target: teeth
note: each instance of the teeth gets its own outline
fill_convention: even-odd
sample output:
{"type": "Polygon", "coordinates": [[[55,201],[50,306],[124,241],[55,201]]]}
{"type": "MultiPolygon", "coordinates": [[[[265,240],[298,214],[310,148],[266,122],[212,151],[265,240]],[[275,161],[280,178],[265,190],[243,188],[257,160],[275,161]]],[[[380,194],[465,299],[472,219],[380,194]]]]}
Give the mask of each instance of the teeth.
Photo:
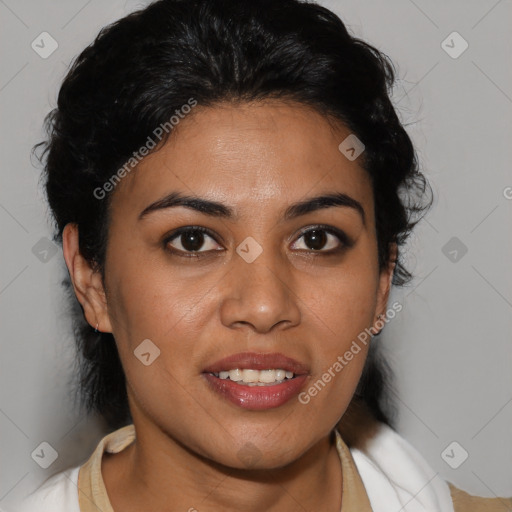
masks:
{"type": "MultiPolygon", "coordinates": [[[[228,372],[230,380],[235,381],[237,382],[242,380],[243,378],[242,372],[238,369],[233,369],[228,372]]],[[[224,373],[226,372],[221,372],[224,373]]]]}
{"type": "Polygon", "coordinates": [[[260,372],[257,370],[247,369],[243,369],[242,372],[242,381],[246,383],[254,383],[258,382],[260,372]]]}
{"type": "Polygon", "coordinates": [[[284,374],[285,373],[281,370],[274,370],[268,369],[270,370],[263,370],[259,372],[259,382],[266,383],[271,383],[276,381],[277,380],[283,380],[284,374]],[[279,378],[277,375],[279,373],[283,373],[283,376],[279,378]]]}
{"type": "Polygon", "coordinates": [[[264,370],[244,369],[233,369],[228,371],[222,371],[214,375],[224,380],[229,378],[232,381],[251,386],[257,385],[259,386],[282,382],[286,379],[290,379],[294,377],[293,372],[282,370],[284,369],[268,369],[264,370]]]}

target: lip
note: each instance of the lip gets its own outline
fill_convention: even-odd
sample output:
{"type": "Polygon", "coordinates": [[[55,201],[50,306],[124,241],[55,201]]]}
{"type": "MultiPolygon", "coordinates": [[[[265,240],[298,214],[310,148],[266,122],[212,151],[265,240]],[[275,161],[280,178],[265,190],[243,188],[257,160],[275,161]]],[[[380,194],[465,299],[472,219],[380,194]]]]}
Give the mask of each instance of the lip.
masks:
{"type": "Polygon", "coordinates": [[[253,410],[264,410],[279,407],[285,404],[300,392],[308,378],[308,374],[303,374],[286,380],[279,384],[267,386],[250,386],[238,384],[228,379],[221,379],[209,373],[203,373],[204,376],[208,382],[212,390],[231,403],[244,409],[253,410]]]}
{"type": "Polygon", "coordinates": [[[265,353],[245,352],[232,355],[217,361],[204,369],[203,374],[209,385],[210,389],[233,404],[248,410],[264,410],[282,406],[298,394],[308,380],[309,368],[304,364],[280,353],[265,353]],[[279,384],[264,386],[250,386],[239,384],[228,379],[221,379],[212,374],[239,368],[260,370],[273,369],[280,369],[294,373],[294,378],[285,380],[279,384]]]}
{"type": "Polygon", "coordinates": [[[244,352],[225,357],[204,368],[203,373],[218,373],[221,371],[228,371],[232,369],[253,369],[257,370],[276,369],[281,369],[292,372],[298,376],[309,374],[309,368],[304,364],[281,353],[266,353],[244,352]]]}

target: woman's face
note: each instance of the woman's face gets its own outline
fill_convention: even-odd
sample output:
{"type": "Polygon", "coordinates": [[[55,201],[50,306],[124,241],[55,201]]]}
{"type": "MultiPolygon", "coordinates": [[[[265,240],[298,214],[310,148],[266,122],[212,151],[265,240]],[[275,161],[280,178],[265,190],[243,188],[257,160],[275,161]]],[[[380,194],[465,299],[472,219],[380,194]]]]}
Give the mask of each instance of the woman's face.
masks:
{"type": "MultiPolygon", "coordinates": [[[[360,343],[361,350],[337,372],[333,369],[360,333],[374,325],[376,314],[385,312],[390,273],[379,274],[371,181],[357,158],[351,162],[337,147],[351,132],[341,126],[335,129],[321,114],[300,105],[270,102],[195,109],[160,150],[146,157],[130,174],[123,178],[113,194],[106,262],[107,320],[99,328],[114,334],[127,379],[129,399],[135,424],[138,429],[155,427],[195,453],[231,467],[247,467],[272,468],[294,461],[330,432],[345,411],[357,386],[368,349],[360,343]],[[259,359],[257,355],[278,353],[301,364],[292,369],[301,377],[268,386],[250,386],[221,378],[220,370],[249,369],[287,369],[284,360],[259,359]],[[188,206],[159,203],[171,193],[196,199],[188,206]],[[344,206],[313,201],[315,197],[338,194],[349,198],[344,206]],[[312,397],[308,391],[330,368],[331,376],[312,397]],[[217,361],[241,353],[256,353],[248,357],[214,366],[217,361]]],[[[234,372],[233,378],[280,380],[284,376],[278,372],[234,372]]]]}

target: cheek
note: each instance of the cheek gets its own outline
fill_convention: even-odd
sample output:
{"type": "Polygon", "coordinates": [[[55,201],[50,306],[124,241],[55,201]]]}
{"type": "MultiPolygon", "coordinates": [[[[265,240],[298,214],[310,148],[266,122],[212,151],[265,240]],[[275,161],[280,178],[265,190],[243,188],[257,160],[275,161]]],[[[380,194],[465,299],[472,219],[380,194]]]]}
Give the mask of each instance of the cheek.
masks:
{"type": "Polygon", "coordinates": [[[215,297],[215,276],[211,273],[200,279],[187,279],[172,267],[137,258],[123,260],[119,257],[117,266],[111,271],[109,305],[113,331],[127,379],[140,405],[152,396],[172,396],[177,407],[186,405],[189,395],[184,389],[200,365],[202,347],[198,342],[218,307],[219,297],[215,297]],[[144,366],[144,359],[152,361],[148,366],[144,366]]]}
{"type": "Polygon", "coordinates": [[[122,337],[128,326],[131,340],[150,338],[165,340],[172,333],[182,329],[199,329],[197,321],[206,304],[205,293],[208,289],[210,279],[185,279],[179,269],[163,263],[161,258],[153,261],[142,255],[128,258],[118,258],[116,267],[111,273],[111,293],[109,297],[109,309],[122,337]]]}
{"type": "Polygon", "coordinates": [[[376,292],[378,277],[372,259],[359,254],[349,259],[343,267],[332,271],[329,276],[314,283],[309,282],[302,288],[301,295],[304,299],[304,311],[307,316],[306,324],[314,324],[307,327],[316,340],[312,359],[315,363],[312,378],[301,403],[334,421],[339,413],[346,408],[358,383],[365,363],[371,337],[369,329],[372,324],[376,303],[376,292]]]}
{"type": "Polygon", "coordinates": [[[362,264],[360,270],[346,267],[345,269],[335,270],[326,278],[318,281],[308,281],[304,283],[300,296],[304,303],[305,311],[334,344],[343,345],[347,340],[356,338],[359,333],[371,325],[376,304],[376,291],[378,280],[373,268],[362,264]]]}
{"type": "Polygon", "coordinates": [[[190,383],[191,376],[200,347],[195,342],[199,339],[203,326],[199,320],[206,315],[204,293],[181,282],[177,276],[170,272],[164,273],[148,264],[145,271],[132,271],[129,265],[121,265],[111,274],[112,282],[116,283],[112,288],[112,326],[127,382],[137,407],[164,423],[169,423],[171,411],[177,424],[193,420],[198,410],[190,383]]]}

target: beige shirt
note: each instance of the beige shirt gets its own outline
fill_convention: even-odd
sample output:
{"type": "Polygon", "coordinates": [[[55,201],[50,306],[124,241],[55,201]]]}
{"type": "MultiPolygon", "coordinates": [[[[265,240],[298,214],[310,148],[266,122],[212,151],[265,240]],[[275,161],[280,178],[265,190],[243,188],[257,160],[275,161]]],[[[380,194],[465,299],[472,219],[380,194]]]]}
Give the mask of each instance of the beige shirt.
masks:
{"type": "MultiPolygon", "coordinates": [[[[128,425],[113,432],[102,439],[89,459],[80,469],[78,479],[79,506],[81,512],[114,512],[105,487],[101,471],[101,465],[103,453],[118,453],[134,441],[135,437],[134,425],[128,425]]],[[[363,483],[348,446],[343,440],[338,430],[335,430],[336,436],[336,446],[341,462],[343,479],[342,490],[342,505],[341,512],[371,512],[370,502],[363,483]]],[[[448,482],[454,504],[455,512],[508,512],[512,510],[512,499],[506,498],[485,498],[473,496],[457,488],[448,482]]]]}

